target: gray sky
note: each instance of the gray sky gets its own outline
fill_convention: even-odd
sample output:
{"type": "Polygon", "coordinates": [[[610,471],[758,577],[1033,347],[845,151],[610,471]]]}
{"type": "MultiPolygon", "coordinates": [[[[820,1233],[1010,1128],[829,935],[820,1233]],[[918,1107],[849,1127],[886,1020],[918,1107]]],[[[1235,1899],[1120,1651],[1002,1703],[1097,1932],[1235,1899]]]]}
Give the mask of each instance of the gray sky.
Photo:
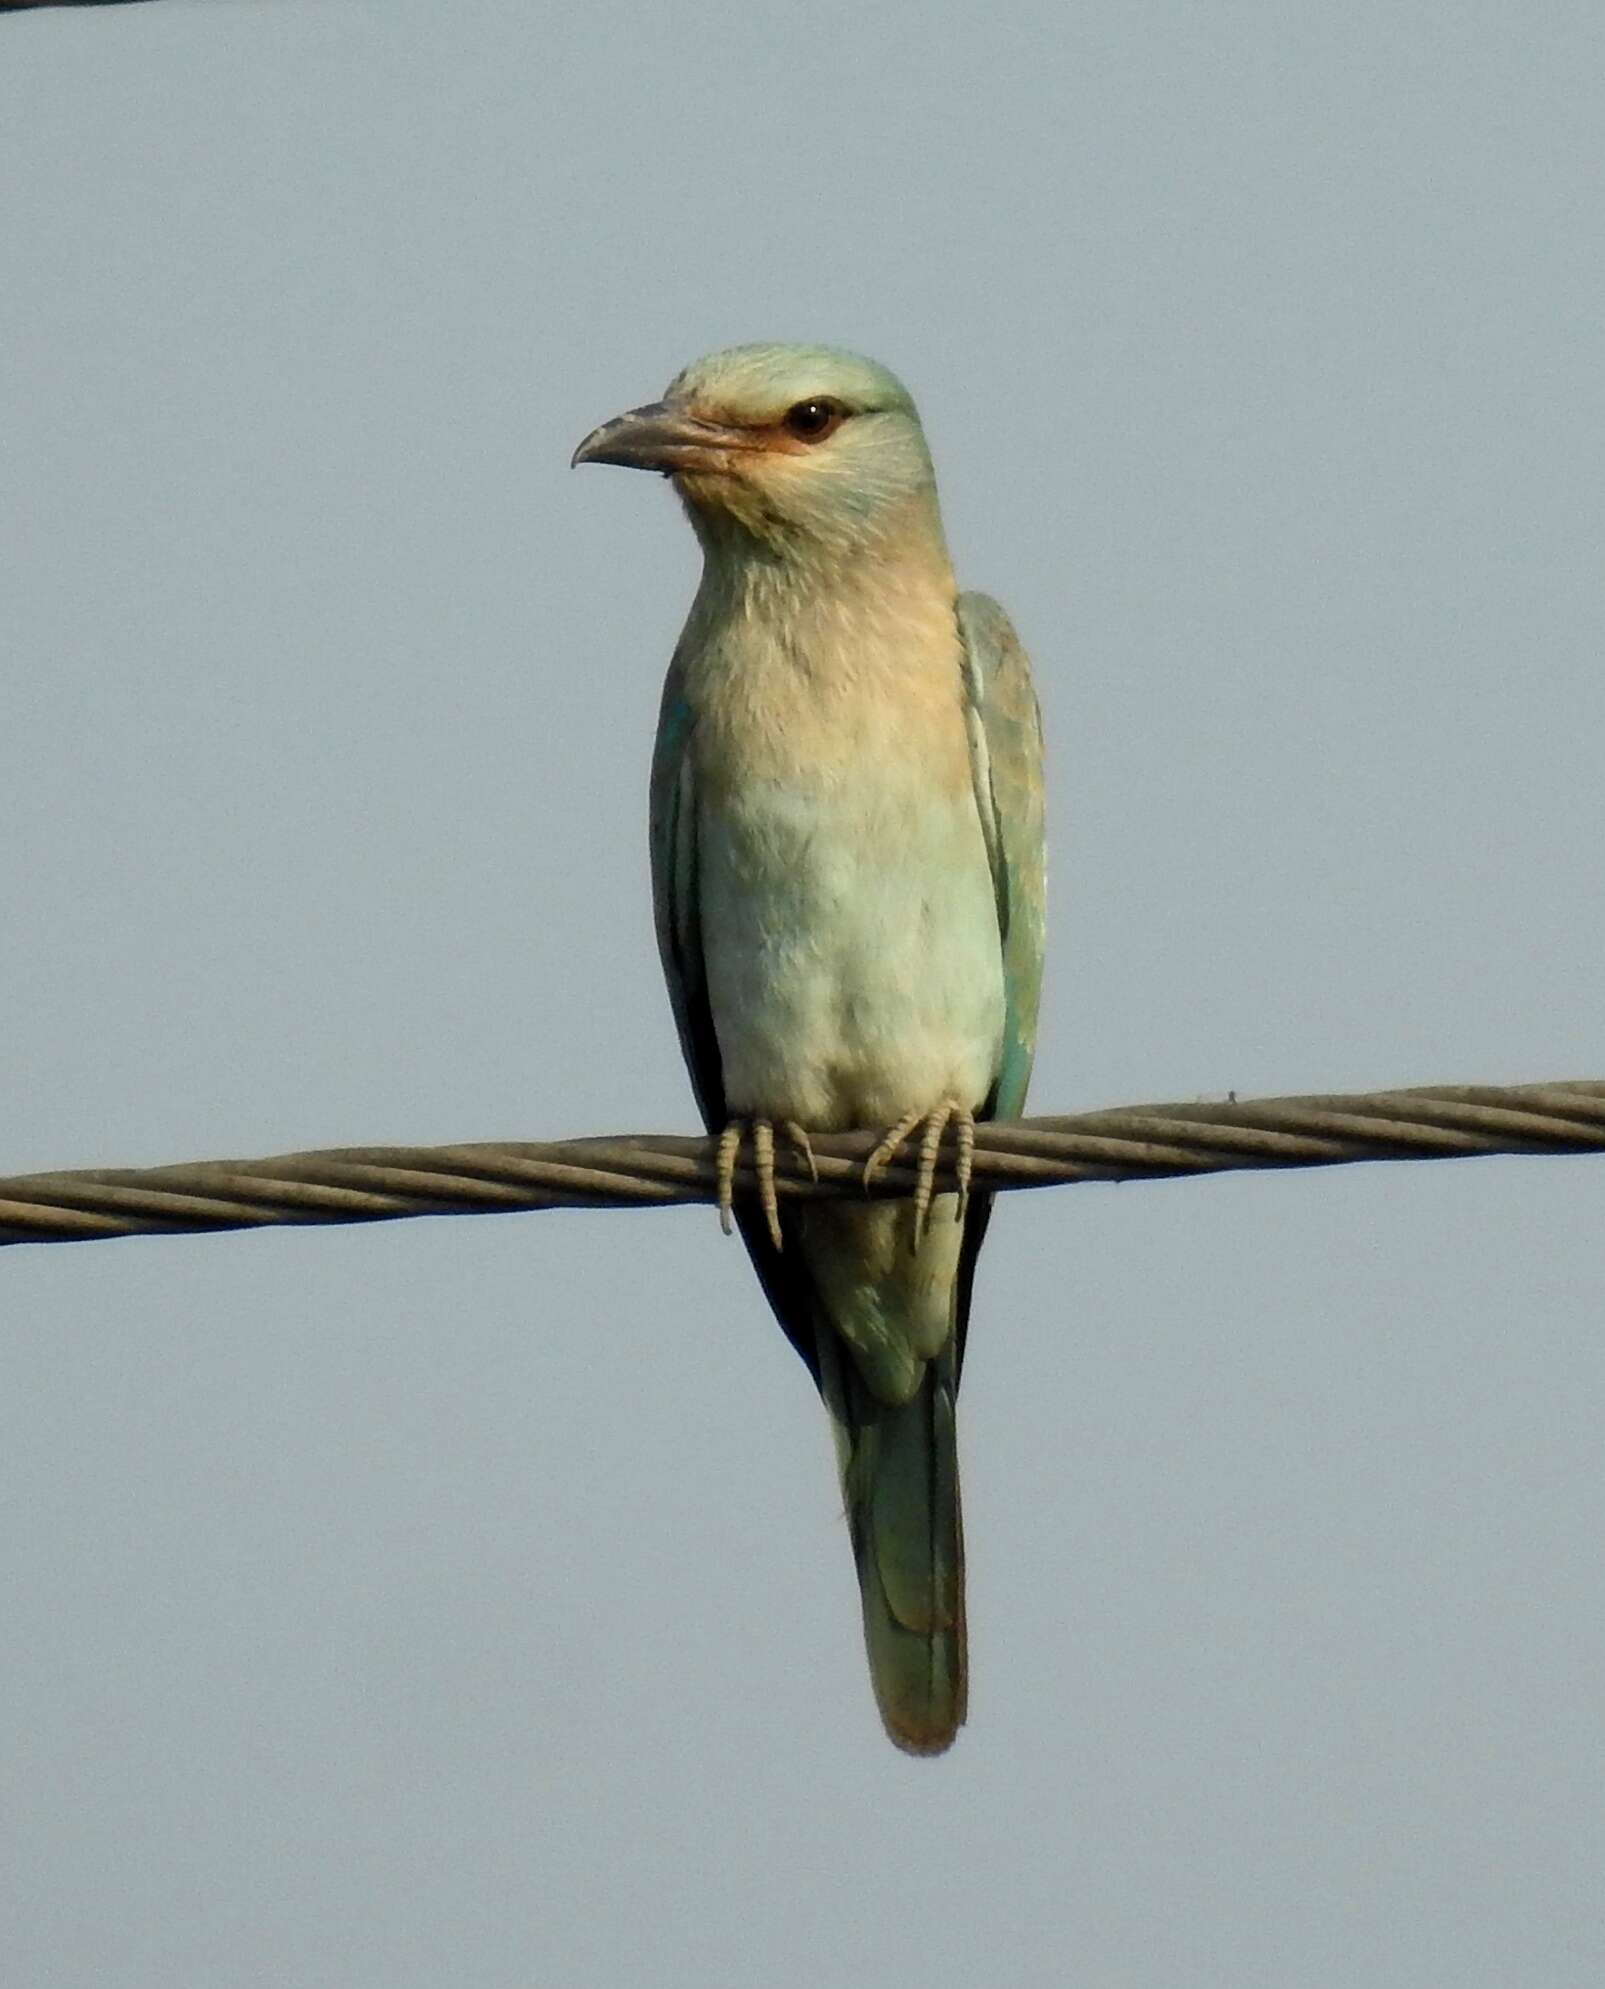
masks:
{"type": "MultiPolygon", "coordinates": [[[[925,411],[961,577],[1002,597],[1035,653],[1051,748],[1054,910],[1036,1110],[1214,1094],[1601,1075],[1604,28],[1596,5],[1075,5],[546,8],[511,0],[174,0],[159,6],[19,15],[0,26],[2,1172],[365,1143],[688,1129],[695,1123],[650,940],[643,795],[659,680],[696,575],[690,533],[654,480],[566,470],[573,442],[707,347],[753,337],[827,338],[887,360],[925,411]]],[[[971,1724],[947,1759],[910,1763],[879,1736],[823,1411],[711,1213],[584,1214],[22,1250],[0,1256],[6,1979],[55,1985],[777,1984],[1592,1985],[1602,1977],[1605,1299],[1599,1163],[1528,1159],[1012,1196],[983,1259],[962,1417],[974,1670],[971,1724]]]]}

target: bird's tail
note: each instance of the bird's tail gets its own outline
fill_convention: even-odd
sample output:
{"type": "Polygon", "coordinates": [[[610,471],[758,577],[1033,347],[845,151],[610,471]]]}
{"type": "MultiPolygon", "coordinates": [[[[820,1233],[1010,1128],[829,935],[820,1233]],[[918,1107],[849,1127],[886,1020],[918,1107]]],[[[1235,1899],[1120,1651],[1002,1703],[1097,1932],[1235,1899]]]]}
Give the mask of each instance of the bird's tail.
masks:
{"type": "Polygon", "coordinates": [[[889,1405],[872,1395],[834,1332],[820,1332],[820,1385],[832,1422],[860,1588],[866,1648],[875,1696],[888,1735],[901,1749],[918,1754],[940,1753],[951,1744],[967,1710],[967,1670],[963,1545],[955,1427],[956,1349],[953,1343],[925,1365],[916,1394],[903,1404],[889,1405]]]}

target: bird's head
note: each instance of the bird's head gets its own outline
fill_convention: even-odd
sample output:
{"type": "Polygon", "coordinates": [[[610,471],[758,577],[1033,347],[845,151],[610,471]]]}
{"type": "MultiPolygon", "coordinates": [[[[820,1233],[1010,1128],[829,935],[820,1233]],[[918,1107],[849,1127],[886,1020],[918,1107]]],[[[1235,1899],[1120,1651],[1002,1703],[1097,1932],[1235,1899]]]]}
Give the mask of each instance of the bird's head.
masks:
{"type": "Polygon", "coordinates": [[[671,477],[703,542],[710,550],[746,540],[774,552],[846,554],[918,529],[940,532],[933,469],[916,410],[906,390],[888,370],[871,361],[832,347],[756,343],[715,352],[682,370],[661,399],[605,422],[582,441],[572,461],[610,463],[657,471],[671,477]]]}

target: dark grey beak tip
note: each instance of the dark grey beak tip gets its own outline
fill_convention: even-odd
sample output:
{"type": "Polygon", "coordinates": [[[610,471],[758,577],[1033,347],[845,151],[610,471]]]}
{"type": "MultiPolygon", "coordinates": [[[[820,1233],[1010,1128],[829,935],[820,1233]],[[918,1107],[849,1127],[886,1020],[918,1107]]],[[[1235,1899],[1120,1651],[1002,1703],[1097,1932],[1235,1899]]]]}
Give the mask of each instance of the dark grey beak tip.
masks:
{"type": "Polygon", "coordinates": [[[570,460],[570,469],[586,464],[602,460],[609,434],[614,425],[610,422],[603,424],[582,439],[575,449],[570,460]]]}
{"type": "Polygon", "coordinates": [[[626,467],[655,468],[662,467],[657,458],[666,440],[666,424],[671,417],[671,410],[659,401],[631,410],[602,423],[580,442],[571,459],[570,468],[587,463],[615,464],[626,467]]]}

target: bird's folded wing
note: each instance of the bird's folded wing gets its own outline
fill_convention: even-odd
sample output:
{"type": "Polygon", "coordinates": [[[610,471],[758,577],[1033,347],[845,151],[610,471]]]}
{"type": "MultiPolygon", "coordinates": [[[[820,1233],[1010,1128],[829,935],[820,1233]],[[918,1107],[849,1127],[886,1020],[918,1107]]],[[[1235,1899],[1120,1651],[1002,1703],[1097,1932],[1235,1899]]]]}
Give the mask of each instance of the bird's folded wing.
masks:
{"type": "Polygon", "coordinates": [[[657,939],[684,1056],[705,1124],[711,1132],[723,1128],[726,1116],[721,1059],[709,1001],[698,908],[696,820],[692,757],[688,749],[694,723],[693,713],[683,693],[678,657],[666,679],[651,772],[650,819],[651,870],[657,939]]]}
{"type": "Polygon", "coordinates": [[[969,592],[958,599],[958,618],[964,645],[972,771],[996,889],[1006,991],[1005,1033],[999,1073],[985,1116],[1013,1118],[1022,1110],[1034,1054],[1045,939],[1045,874],[1041,723],[1028,659],[1002,607],[985,595],[969,592]]]}

